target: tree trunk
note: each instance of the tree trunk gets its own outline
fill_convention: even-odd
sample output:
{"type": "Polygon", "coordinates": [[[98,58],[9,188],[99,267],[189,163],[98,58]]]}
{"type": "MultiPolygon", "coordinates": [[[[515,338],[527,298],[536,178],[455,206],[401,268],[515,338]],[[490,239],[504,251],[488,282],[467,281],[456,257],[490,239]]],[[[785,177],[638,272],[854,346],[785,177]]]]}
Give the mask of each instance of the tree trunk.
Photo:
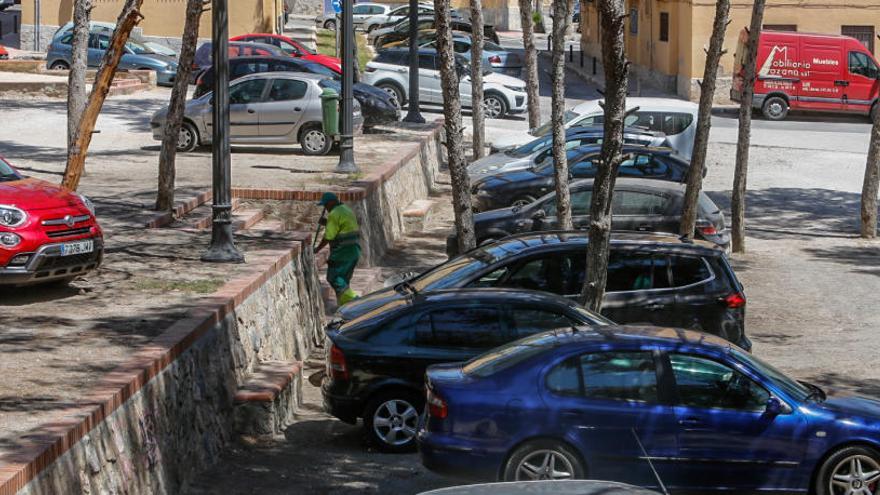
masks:
{"type": "Polygon", "coordinates": [[[593,185],[590,213],[589,243],[587,248],[586,275],[581,297],[585,305],[596,312],[600,312],[606,286],[612,214],[611,207],[615,181],[622,158],[623,136],[629,64],[626,60],[624,38],[624,30],[626,15],[624,0],[597,0],[601,26],[601,46],[605,79],[604,120],[604,133],[597,173],[593,185]]]}
{"type": "Polygon", "coordinates": [[[565,93],[564,89],[565,79],[565,34],[569,26],[570,12],[570,0],[554,0],[552,32],[552,69],[551,74],[552,88],[551,111],[552,133],[552,152],[554,163],[558,228],[564,230],[572,230],[572,217],[569,186],[569,172],[566,155],[564,118],[565,106],[565,93]]]}
{"type": "Polygon", "coordinates": [[[532,5],[530,0],[519,0],[524,50],[524,64],[527,98],[528,120],[530,129],[538,127],[541,123],[539,91],[539,80],[537,54],[534,38],[534,26],[532,5]]]}
{"type": "Polygon", "coordinates": [[[126,43],[133,28],[143,18],[139,10],[144,0],[126,0],[117,22],[110,44],[105,53],[97,74],[89,99],[76,130],[76,140],[69,154],[69,158],[61,185],[71,190],[76,190],[85,167],[85,160],[96,122],[113,80],[126,43]]]}
{"type": "Polygon", "coordinates": [[[861,198],[861,226],[860,230],[862,238],[876,238],[878,207],[878,188],[880,180],[880,111],[875,111],[868,154],[861,198]]]}
{"type": "Polygon", "coordinates": [[[483,100],[483,52],[484,34],[483,29],[482,0],[470,0],[471,14],[471,23],[474,28],[472,32],[471,63],[473,143],[473,156],[474,160],[482,158],[485,150],[485,136],[483,100]]]}
{"type": "Polygon", "coordinates": [[[90,22],[90,17],[93,6],[91,0],[76,0],[74,4],[73,19],[73,34],[68,93],[67,118],[68,129],[67,136],[68,164],[75,146],[77,127],[81,119],[86,103],[86,79],[90,22]]]}
{"type": "Polygon", "coordinates": [[[203,0],[188,0],[185,17],[185,23],[175,82],[171,94],[159,159],[158,187],[156,205],[156,210],[163,211],[171,211],[174,205],[175,193],[175,164],[178,140],[183,120],[187,93],[199,31],[200,18],[203,12],[203,0]]]}
{"type": "Polygon", "coordinates": [[[456,67],[452,41],[449,0],[435,0],[435,8],[437,39],[437,51],[440,64],[439,68],[444,105],[444,121],[449,170],[452,186],[455,223],[459,252],[465,252],[476,246],[475,238],[469,178],[465,165],[462,132],[461,103],[459,89],[459,74],[456,67]]]}
{"type": "Polygon", "coordinates": [[[726,52],[723,48],[724,37],[729,23],[730,0],[717,0],[714,23],[708,49],[706,53],[706,61],[703,79],[700,84],[701,91],[699,103],[697,125],[690,166],[687,177],[687,184],[680,226],[680,234],[693,238],[695,232],[698,208],[698,201],[701,191],[712,117],[711,113],[716,87],[716,82],[720,59],[726,52]]]}
{"type": "Polygon", "coordinates": [[[758,42],[763,20],[765,0],[755,0],[749,30],[748,42],[743,62],[745,70],[739,113],[738,139],[737,143],[734,182],[731,201],[732,231],[732,251],[738,253],[745,252],[745,228],[744,224],[746,187],[749,156],[751,119],[756,73],[756,61],[758,42]]]}

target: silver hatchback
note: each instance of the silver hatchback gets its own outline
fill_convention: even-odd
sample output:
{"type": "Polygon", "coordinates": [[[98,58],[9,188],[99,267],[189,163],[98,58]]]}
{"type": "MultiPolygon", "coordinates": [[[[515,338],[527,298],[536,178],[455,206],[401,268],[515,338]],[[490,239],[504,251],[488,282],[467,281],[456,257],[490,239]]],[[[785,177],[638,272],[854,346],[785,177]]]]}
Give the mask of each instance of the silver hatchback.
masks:
{"type": "MultiPolygon", "coordinates": [[[[229,87],[230,110],[230,136],[232,144],[266,144],[279,145],[299,143],[306,155],[320,155],[328,152],[333,143],[323,132],[321,103],[322,83],[327,76],[294,72],[274,72],[248,75],[233,81],[229,87]]],[[[178,143],[178,151],[191,151],[201,145],[210,145],[212,137],[212,105],[213,93],[209,92],[201,97],[188,101],[178,143]]],[[[162,141],[165,122],[168,111],[167,107],[153,114],[151,125],[154,139],[162,141]]],[[[363,122],[360,105],[354,101],[354,130],[359,130],[363,122]]]]}

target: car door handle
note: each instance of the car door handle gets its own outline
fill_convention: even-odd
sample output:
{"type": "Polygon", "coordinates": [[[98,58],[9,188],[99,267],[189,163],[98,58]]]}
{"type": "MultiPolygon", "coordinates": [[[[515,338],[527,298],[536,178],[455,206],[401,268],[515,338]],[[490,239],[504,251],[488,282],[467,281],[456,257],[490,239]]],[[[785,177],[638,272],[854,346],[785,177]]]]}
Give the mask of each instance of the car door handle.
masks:
{"type": "Polygon", "coordinates": [[[302,108],[300,107],[294,107],[294,111],[298,112],[302,111],[302,108]]]}
{"type": "Polygon", "coordinates": [[[697,418],[690,417],[686,418],[683,418],[678,421],[679,425],[686,426],[699,426],[703,424],[703,422],[699,419],[697,418]]]}
{"type": "Polygon", "coordinates": [[[650,231],[651,229],[651,225],[646,223],[641,223],[643,224],[638,225],[637,230],[640,231],[650,231]]]}
{"type": "Polygon", "coordinates": [[[255,110],[250,108],[248,108],[247,111],[247,113],[251,114],[255,113],[255,110]]]}

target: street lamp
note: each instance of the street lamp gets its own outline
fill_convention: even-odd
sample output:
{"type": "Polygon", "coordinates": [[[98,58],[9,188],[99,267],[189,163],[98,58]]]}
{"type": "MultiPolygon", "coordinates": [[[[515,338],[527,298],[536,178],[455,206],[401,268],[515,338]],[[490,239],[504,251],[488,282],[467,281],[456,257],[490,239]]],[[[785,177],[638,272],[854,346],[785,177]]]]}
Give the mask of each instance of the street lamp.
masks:
{"type": "Polygon", "coordinates": [[[212,111],[212,175],[213,181],[212,234],[211,245],[202,257],[202,261],[209,262],[244,263],[244,257],[236,248],[233,241],[231,221],[231,184],[229,94],[228,13],[227,0],[212,0],[212,53],[214,68],[214,91],[212,111]]]}
{"type": "Polygon", "coordinates": [[[419,77],[418,45],[417,41],[418,29],[418,0],[410,0],[409,23],[409,87],[408,112],[402,121],[413,123],[424,123],[425,119],[420,113],[419,82],[419,77]]]}
{"type": "Polygon", "coordinates": [[[342,29],[343,36],[342,41],[342,95],[340,137],[340,153],[339,162],[336,168],[336,172],[345,173],[354,173],[359,171],[355,163],[353,151],[353,95],[354,73],[354,42],[353,9],[353,0],[344,0],[342,11],[342,22],[338,29],[342,29]]]}

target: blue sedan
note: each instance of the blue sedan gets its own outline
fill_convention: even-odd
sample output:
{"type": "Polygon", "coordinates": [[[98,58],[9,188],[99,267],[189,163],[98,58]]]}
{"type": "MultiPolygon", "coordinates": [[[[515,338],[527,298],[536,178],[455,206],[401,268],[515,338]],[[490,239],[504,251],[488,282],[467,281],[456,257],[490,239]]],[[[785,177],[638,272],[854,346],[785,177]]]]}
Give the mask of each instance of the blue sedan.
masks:
{"type": "Polygon", "coordinates": [[[589,478],[625,482],[645,487],[706,492],[719,490],[809,492],[819,495],[877,495],[880,474],[880,402],[869,398],[826,392],[811,384],[795,381],[732,344],[706,334],[674,329],[612,326],[592,329],[563,329],[537,334],[501,347],[461,365],[438,365],[427,370],[427,413],[417,435],[423,464],[431,470],[459,477],[508,480],[589,478]]]}

